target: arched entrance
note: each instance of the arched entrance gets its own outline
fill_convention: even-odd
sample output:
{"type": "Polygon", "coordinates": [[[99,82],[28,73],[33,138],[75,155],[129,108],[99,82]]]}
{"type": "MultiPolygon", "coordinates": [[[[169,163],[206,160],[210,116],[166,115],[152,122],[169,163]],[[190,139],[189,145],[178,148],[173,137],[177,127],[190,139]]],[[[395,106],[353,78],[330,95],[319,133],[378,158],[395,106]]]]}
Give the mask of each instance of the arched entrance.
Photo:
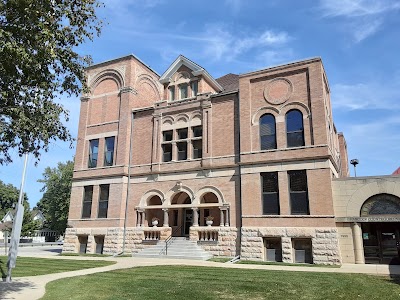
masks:
{"type": "Polygon", "coordinates": [[[173,232],[173,236],[188,236],[189,234],[190,228],[193,224],[193,210],[191,207],[191,199],[189,195],[185,192],[179,192],[173,196],[171,200],[170,227],[172,227],[173,232]]]}
{"type": "Polygon", "coordinates": [[[365,221],[361,223],[362,231],[362,235],[364,250],[365,263],[398,264],[400,264],[400,198],[389,194],[378,194],[367,199],[362,206],[360,212],[360,218],[365,221]]]}

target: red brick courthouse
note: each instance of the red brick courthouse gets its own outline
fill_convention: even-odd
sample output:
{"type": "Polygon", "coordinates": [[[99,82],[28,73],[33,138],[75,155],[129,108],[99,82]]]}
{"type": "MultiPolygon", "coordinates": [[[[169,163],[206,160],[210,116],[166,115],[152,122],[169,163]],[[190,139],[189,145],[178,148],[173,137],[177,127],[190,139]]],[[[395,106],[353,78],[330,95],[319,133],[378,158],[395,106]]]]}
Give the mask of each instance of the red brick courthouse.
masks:
{"type": "Polygon", "coordinates": [[[213,256],[233,257],[239,255],[244,259],[323,264],[358,263],[387,263],[398,257],[396,242],[400,242],[400,176],[349,178],[346,142],[342,133],[338,132],[333,121],[329,84],[320,58],[299,61],[239,75],[231,74],[215,79],[203,67],[180,55],[161,76],[132,54],[89,67],[86,75],[92,93],[82,96],[77,146],[68,225],[63,251],[113,254],[121,252],[137,254],[175,239],[190,242],[213,256]]]}

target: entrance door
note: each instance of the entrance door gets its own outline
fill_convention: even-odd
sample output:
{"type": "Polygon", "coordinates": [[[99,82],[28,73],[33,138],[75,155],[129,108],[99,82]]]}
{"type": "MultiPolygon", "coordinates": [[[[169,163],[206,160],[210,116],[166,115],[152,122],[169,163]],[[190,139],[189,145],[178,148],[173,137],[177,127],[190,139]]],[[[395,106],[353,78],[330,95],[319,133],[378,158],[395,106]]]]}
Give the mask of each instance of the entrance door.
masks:
{"type": "Polygon", "coordinates": [[[399,254],[397,245],[400,245],[400,224],[396,223],[365,223],[362,225],[363,231],[363,238],[364,246],[365,262],[369,263],[394,264],[399,264],[400,262],[399,254]]]}
{"type": "Polygon", "coordinates": [[[193,222],[193,210],[191,209],[185,209],[184,212],[184,216],[183,220],[184,224],[183,225],[183,234],[184,236],[188,236],[189,235],[190,227],[192,226],[193,222]]]}

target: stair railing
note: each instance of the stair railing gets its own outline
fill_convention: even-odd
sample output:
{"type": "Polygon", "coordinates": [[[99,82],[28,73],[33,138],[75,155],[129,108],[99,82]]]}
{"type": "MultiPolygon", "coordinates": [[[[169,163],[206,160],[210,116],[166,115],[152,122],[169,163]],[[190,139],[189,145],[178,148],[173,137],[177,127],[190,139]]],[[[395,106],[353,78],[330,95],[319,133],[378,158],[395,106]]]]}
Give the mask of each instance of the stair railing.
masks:
{"type": "Polygon", "coordinates": [[[168,245],[172,243],[172,241],[173,235],[174,235],[179,231],[181,230],[182,226],[181,224],[180,226],[176,227],[172,232],[170,236],[169,235],[165,241],[165,247],[160,251],[160,255],[162,255],[165,251],[165,255],[168,255],[168,245]]]}

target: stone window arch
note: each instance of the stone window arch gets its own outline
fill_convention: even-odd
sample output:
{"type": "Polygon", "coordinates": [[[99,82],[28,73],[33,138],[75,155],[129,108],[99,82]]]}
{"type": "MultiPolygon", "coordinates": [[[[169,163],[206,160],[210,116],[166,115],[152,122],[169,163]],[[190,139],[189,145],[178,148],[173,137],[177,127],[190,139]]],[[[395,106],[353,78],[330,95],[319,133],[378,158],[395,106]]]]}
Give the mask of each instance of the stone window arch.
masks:
{"type": "Polygon", "coordinates": [[[400,198],[396,196],[389,194],[378,194],[373,196],[372,196],[365,201],[360,210],[360,216],[365,217],[373,215],[400,215],[400,198]]]}

